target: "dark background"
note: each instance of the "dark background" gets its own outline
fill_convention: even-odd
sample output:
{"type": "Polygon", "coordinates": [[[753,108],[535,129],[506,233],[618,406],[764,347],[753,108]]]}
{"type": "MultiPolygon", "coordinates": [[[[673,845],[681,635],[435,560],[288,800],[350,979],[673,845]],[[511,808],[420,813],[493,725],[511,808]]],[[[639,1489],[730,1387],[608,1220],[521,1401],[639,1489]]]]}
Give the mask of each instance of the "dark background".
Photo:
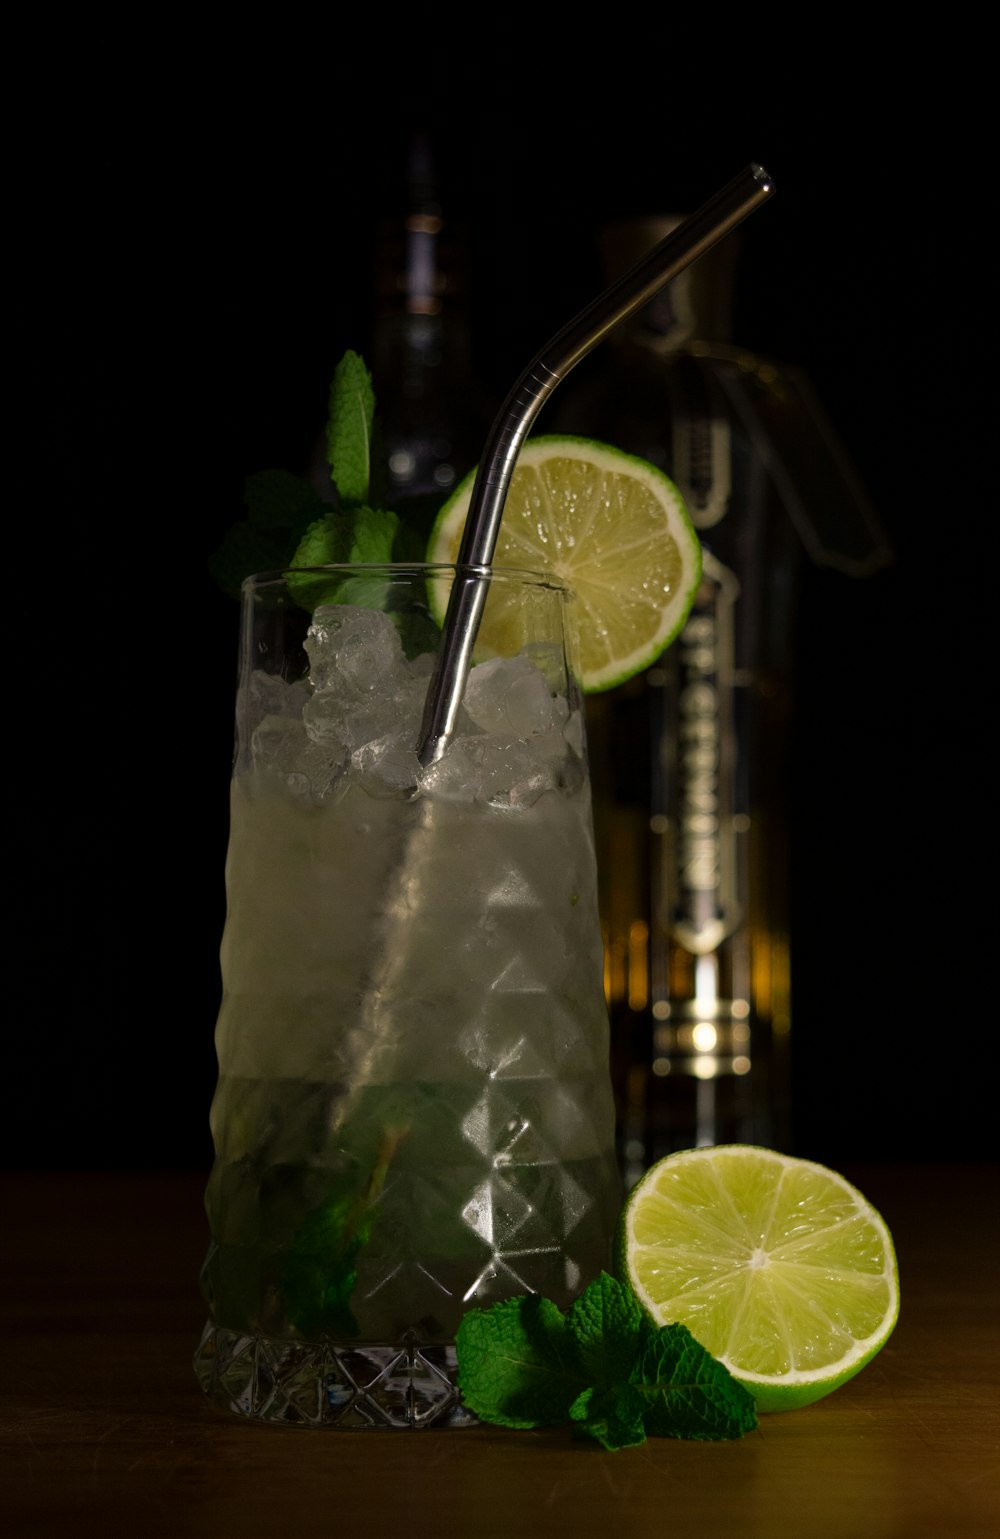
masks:
{"type": "Polygon", "coordinates": [[[353,66],[284,79],[280,102],[264,77],[186,66],[52,95],[13,172],[16,277],[8,292],[18,401],[8,453],[8,567],[16,619],[8,678],[11,954],[4,1162],[24,1166],[204,1166],[210,1158],[206,1116],[212,1091],[235,656],[236,608],[213,586],[204,561],[241,507],[243,477],[266,466],[303,469],[324,419],[331,371],[346,346],[364,352],[370,336],[374,228],[393,203],[411,123],[423,117],[436,137],[446,213],[467,221],[474,364],[483,389],[498,401],[531,357],[602,286],[594,236],[601,223],[636,211],[697,206],[754,159],[773,173],[778,194],[743,227],[734,332],[746,346],[804,369],[842,437],[893,541],[895,562],[861,583],[809,568],[796,643],[795,785],[788,809],[794,861],[794,1151],[831,1163],[992,1155],[988,999],[990,816],[984,650],[994,501],[993,264],[983,133],[970,97],[946,117],[926,82],[844,80],[816,92],[767,76],[735,93],[693,81],[655,94],[624,79],[615,105],[600,90],[602,59],[592,57],[589,78],[551,62],[551,80],[589,81],[588,91],[532,93],[545,107],[524,118],[518,76],[497,91],[428,90],[411,100],[370,77],[366,97],[344,95],[353,66]]]}

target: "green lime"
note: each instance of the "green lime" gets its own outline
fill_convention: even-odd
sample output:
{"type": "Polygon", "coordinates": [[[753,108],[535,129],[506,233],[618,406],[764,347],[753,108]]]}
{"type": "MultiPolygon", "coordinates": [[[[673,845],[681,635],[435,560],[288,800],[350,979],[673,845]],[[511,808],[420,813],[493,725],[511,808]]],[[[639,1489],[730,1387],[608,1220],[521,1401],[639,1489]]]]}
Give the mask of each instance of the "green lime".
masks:
{"type": "Polygon", "coordinates": [[[634,1187],[624,1206],[616,1239],[616,1266],[658,1325],[679,1321],[754,1394],[760,1412],[791,1410],[817,1401],[856,1375],[884,1345],[896,1324],[899,1308],[898,1274],[893,1242],[885,1222],[867,1200],[841,1176],[821,1165],[753,1146],[735,1145],[702,1148],[672,1154],[653,1165],[634,1187]]]}
{"type": "MultiPolygon", "coordinates": [[[[527,440],[519,453],[506,499],[494,560],[496,565],[555,575],[571,589],[581,685],[588,694],[606,690],[639,672],[655,660],[681,629],[693,602],[701,577],[701,547],[679,491],[666,475],[650,463],[602,443],[578,437],[544,436],[527,440]]],[[[438,514],[426,552],[428,561],[450,563],[457,559],[475,480],[475,471],[461,483],[438,514]]],[[[516,622],[502,592],[491,596],[478,637],[484,652],[509,653],[516,622]]],[[[447,586],[437,585],[431,597],[439,619],[447,600],[447,586]]]]}

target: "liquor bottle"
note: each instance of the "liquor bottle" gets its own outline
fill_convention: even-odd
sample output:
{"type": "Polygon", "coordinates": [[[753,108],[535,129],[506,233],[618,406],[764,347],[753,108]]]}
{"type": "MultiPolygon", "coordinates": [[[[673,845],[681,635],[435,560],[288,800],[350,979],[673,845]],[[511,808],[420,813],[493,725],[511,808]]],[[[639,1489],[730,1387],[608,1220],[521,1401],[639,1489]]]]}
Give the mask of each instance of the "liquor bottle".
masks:
{"type": "Polygon", "coordinates": [[[369,364],[373,376],[384,459],[388,468],[387,500],[421,535],[447,495],[477,463],[492,416],[474,373],[468,307],[468,243],[462,220],[445,206],[444,179],[430,135],[416,131],[410,139],[402,201],[379,222],[374,263],[374,308],[369,364]]]}
{"type": "MultiPolygon", "coordinates": [[[[681,635],[645,673],[588,702],[588,718],[621,1161],[627,1187],[655,1160],[677,1148],[733,1141],[788,1147],[792,1007],[787,800],[792,645],[800,562],[808,556],[859,575],[889,558],[881,528],[835,434],[800,372],[740,349],[730,339],[736,242],[731,236],[666,287],[584,364],[545,428],[599,438],[659,465],[678,485],[703,544],[703,580],[681,635]]],[[[639,259],[679,221],[671,217],[619,224],[602,232],[603,255],[609,282],[639,259]]]]}
{"type": "MultiPolygon", "coordinates": [[[[389,163],[380,179],[381,203],[370,226],[370,302],[363,324],[348,345],[361,353],[372,376],[376,406],[372,499],[399,513],[405,530],[395,547],[401,559],[422,559],[435,513],[463,476],[475,467],[492,420],[493,406],[475,373],[469,316],[469,242],[462,216],[448,209],[447,172],[428,133],[416,129],[409,137],[402,160],[389,163]]],[[[317,436],[310,461],[309,477],[323,498],[333,498],[324,431],[317,436]]]]}

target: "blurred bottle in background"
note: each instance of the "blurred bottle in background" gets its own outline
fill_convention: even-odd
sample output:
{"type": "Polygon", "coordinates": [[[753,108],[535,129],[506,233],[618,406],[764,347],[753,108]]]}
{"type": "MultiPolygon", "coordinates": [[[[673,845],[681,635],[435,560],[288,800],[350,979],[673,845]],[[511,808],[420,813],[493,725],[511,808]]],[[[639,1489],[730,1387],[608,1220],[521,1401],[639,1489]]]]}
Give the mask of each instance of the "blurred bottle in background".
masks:
{"type": "MultiPolygon", "coordinates": [[[[376,431],[382,438],[373,456],[373,465],[387,464],[387,484],[373,488],[373,494],[400,514],[412,536],[412,548],[403,548],[407,557],[422,558],[434,514],[464,475],[476,466],[493,415],[474,374],[467,287],[468,244],[461,218],[446,207],[442,173],[430,134],[414,131],[400,162],[398,179],[387,179],[383,214],[373,232],[371,326],[366,345],[356,342],[372,375],[376,399],[376,431]]],[[[329,481],[323,441],[316,450],[314,479],[329,481]]]]}
{"type": "MultiPolygon", "coordinates": [[[[801,371],[742,349],[731,341],[737,240],[733,236],[700,259],[590,355],[556,391],[535,431],[581,434],[607,441],[659,465],[677,482],[703,543],[704,579],[683,633],[653,666],[621,687],[588,699],[588,726],[621,1162],[626,1188],[656,1159],[674,1149],[733,1140],[789,1148],[792,997],[787,784],[796,603],[801,563],[809,559],[860,579],[893,559],[883,529],[837,435],[801,371]]],[[[435,512],[478,459],[497,408],[476,379],[469,322],[465,231],[446,208],[432,142],[419,132],[409,142],[401,194],[389,193],[375,244],[372,330],[365,356],[372,372],[389,481],[384,497],[414,531],[413,557],[421,557],[435,512]]],[[[680,217],[665,216],[611,225],[600,235],[605,280],[610,283],[668,234],[680,217]]]]}
{"type": "MultiPolygon", "coordinates": [[[[682,634],[646,673],[588,701],[588,736],[592,769],[622,1168],[627,1188],[655,1160],[674,1149],[732,1141],[788,1148],[792,989],[787,792],[793,639],[800,563],[808,558],[860,578],[892,559],[880,522],[805,377],[791,367],[751,354],[730,342],[737,241],[731,237],[695,263],[592,355],[556,396],[544,430],[596,437],[655,462],[677,482],[703,543],[704,579],[682,634]]],[[[667,216],[612,225],[600,236],[606,280],[618,278],[680,221],[667,216]]]]}

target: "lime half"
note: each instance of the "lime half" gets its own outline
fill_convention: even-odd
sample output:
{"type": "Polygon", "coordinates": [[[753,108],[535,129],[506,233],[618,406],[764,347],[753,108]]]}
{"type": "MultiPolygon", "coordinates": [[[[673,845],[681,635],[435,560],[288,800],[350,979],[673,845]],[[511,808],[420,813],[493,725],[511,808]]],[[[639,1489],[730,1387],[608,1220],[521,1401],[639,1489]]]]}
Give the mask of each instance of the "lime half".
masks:
{"type": "MultiPolygon", "coordinates": [[[[679,491],[666,475],[650,463],[594,440],[562,436],[543,436],[525,441],[512,474],[494,558],[496,565],[550,574],[565,583],[576,596],[574,623],[582,688],[589,693],[606,690],[639,672],[655,660],[681,629],[693,602],[701,577],[701,547],[679,491]]],[[[475,471],[461,483],[438,514],[427,549],[428,561],[450,563],[457,559],[475,480],[475,471]]],[[[488,652],[508,650],[504,634],[511,624],[500,603],[490,601],[479,632],[480,645],[488,652]]],[[[438,585],[435,608],[443,609],[448,593],[438,585]]]]}
{"type": "Polygon", "coordinates": [[[839,1174],[814,1163],[753,1146],[731,1145],[673,1153],[652,1166],[633,1189],[623,1209],[616,1241],[617,1270],[658,1325],[679,1321],[754,1394],[760,1412],[796,1409],[820,1399],[856,1375],[885,1344],[895,1325],[899,1308],[898,1272],[892,1239],[886,1224],[869,1202],[839,1174]]]}

